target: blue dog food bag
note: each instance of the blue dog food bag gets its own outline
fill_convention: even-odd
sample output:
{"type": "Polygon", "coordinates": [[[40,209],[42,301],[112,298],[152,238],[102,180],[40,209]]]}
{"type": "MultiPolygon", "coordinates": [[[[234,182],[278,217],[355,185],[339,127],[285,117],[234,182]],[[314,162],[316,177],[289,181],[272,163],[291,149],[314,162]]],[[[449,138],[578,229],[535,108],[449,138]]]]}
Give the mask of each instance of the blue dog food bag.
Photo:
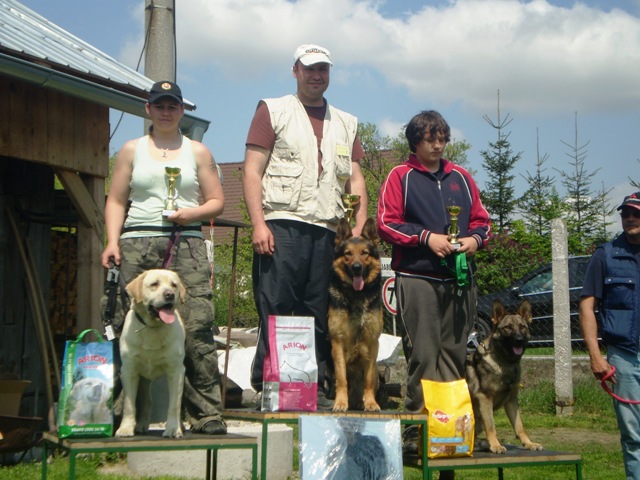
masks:
{"type": "Polygon", "coordinates": [[[103,339],[98,331],[91,329],[87,329],[80,333],[76,340],[70,340],[66,342],[63,360],[62,385],[59,398],[57,423],[59,438],[80,437],[110,437],[113,433],[114,352],[112,343],[103,339]],[[98,337],[98,342],[83,342],[83,337],[91,331],[98,337]]]}

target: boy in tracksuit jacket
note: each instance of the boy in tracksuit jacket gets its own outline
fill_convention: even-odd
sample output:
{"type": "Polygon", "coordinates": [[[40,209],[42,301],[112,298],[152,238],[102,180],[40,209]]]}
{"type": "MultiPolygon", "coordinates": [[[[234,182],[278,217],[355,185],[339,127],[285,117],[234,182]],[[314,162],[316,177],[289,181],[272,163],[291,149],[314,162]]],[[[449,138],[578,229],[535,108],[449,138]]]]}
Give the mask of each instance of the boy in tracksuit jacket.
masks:
{"type": "MultiPolygon", "coordinates": [[[[467,338],[476,317],[476,287],[473,275],[475,268],[472,259],[476,251],[485,245],[490,231],[490,217],[482,204],[477,186],[468,171],[442,157],[445,146],[450,141],[450,127],[437,111],[424,111],[414,117],[407,126],[405,133],[412,153],[407,161],[391,171],[382,186],[379,198],[377,222],[380,237],[393,246],[392,267],[396,273],[396,286],[398,318],[403,337],[403,345],[408,367],[408,378],[404,409],[408,412],[421,412],[424,407],[421,380],[453,381],[464,377],[467,338]],[[452,206],[460,207],[457,223],[459,230],[457,245],[450,241],[451,214],[447,210],[452,206]],[[466,277],[456,268],[458,254],[468,259],[466,277]]],[[[405,449],[413,449],[414,445],[405,445],[405,449]]]]}

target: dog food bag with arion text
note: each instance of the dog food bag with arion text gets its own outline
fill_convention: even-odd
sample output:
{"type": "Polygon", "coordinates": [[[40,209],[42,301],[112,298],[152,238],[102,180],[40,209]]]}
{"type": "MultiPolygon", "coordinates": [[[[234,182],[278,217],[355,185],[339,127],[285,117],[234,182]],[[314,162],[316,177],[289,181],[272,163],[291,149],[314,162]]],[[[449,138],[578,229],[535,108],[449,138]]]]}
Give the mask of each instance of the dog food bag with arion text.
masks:
{"type": "Polygon", "coordinates": [[[317,380],[318,372],[315,351],[315,329],[313,317],[278,316],[271,315],[268,319],[268,327],[269,337],[268,350],[264,360],[263,373],[262,411],[317,411],[317,380]]]}
{"type": "Polygon", "coordinates": [[[422,380],[422,384],[425,403],[425,409],[428,416],[428,433],[427,452],[428,458],[467,456],[472,456],[474,437],[474,420],[472,404],[467,384],[465,378],[451,382],[439,382],[427,380],[422,380]]]}
{"type": "Polygon", "coordinates": [[[114,376],[113,343],[104,340],[97,330],[88,329],[80,333],[76,340],[70,340],[66,342],[63,363],[62,382],[59,400],[57,421],[59,438],[78,437],[110,437],[113,433],[113,398],[114,376]],[[83,336],[92,331],[99,338],[99,342],[82,342],[83,336]]]}

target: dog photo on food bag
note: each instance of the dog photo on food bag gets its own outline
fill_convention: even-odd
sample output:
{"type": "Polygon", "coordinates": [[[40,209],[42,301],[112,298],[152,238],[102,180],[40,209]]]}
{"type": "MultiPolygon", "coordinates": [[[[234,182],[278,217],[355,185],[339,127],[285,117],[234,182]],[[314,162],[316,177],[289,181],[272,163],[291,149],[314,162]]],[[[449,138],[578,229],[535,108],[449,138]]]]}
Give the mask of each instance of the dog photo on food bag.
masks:
{"type": "Polygon", "coordinates": [[[111,397],[111,388],[103,379],[92,377],[88,377],[74,383],[71,391],[69,397],[72,406],[67,423],[71,425],[106,424],[112,422],[112,416],[110,407],[108,403],[111,397]]]}
{"type": "Polygon", "coordinates": [[[476,436],[484,430],[486,434],[489,450],[494,453],[506,453],[506,449],[498,440],[494,421],[493,412],[503,406],[517,437],[525,448],[531,450],[542,450],[542,445],[531,441],[524,428],[518,402],[518,394],[521,376],[521,360],[529,340],[529,326],[532,320],[531,305],[526,299],[520,305],[517,312],[512,314],[507,313],[502,303],[494,300],[492,314],[493,327],[490,336],[480,343],[476,351],[470,354],[467,363],[466,376],[472,400],[475,419],[475,430],[476,436]]]}
{"type": "Polygon", "coordinates": [[[328,324],[334,364],[336,385],[336,394],[333,411],[356,410],[379,411],[380,409],[375,397],[378,386],[377,358],[379,346],[379,340],[383,327],[381,276],[381,265],[378,247],[379,239],[377,235],[374,219],[368,218],[365,224],[360,237],[354,237],[348,221],[343,218],[339,223],[336,235],[336,245],[329,291],[330,295],[328,324]]]}
{"type": "Polygon", "coordinates": [[[131,307],[125,319],[124,327],[120,339],[120,352],[122,361],[121,376],[124,398],[123,418],[120,426],[116,433],[116,437],[126,437],[148,433],[151,409],[150,385],[152,381],[166,374],[169,398],[166,425],[163,437],[182,437],[183,433],[180,419],[181,403],[184,381],[185,331],[183,323],[176,308],[180,302],[184,302],[186,291],[178,275],[170,270],[156,269],[143,272],[126,286],[126,290],[131,298],[131,307]],[[139,409],[135,410],[137,397],[139,409]]]}

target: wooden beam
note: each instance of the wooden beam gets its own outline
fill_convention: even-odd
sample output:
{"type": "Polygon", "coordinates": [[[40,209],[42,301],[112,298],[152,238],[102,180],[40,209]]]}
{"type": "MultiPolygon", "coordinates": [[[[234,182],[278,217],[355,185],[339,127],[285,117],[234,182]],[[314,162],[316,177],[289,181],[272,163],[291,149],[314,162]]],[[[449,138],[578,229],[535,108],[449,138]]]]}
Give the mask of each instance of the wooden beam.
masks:
{"type": "Polygon", "coordinates": [[[94,216],[100,220],[89,223],[79,222],[78,227],[78,255],[77,286],[78,290],[77,301],[77,325],[78,331],[88,328],[95,328],[101,333],[104,329],[101,319],[101,300],[104,290],[104,269],[100,263],[100,255],[104,247],[104,201],[105,183],[103,178],[88,176],[82,179],[77,175],[83,186],[82,190],[86,193],[95,209],[94,216]],[[96,236],[96,226],[99,222],[100,234],[96,236]],[[100,201],[103,208],[97,206],[100,201]]]}
{"type": "Polygon", "coordinates": [[[54,167],[54,172],[61,182],[65,190],[68,194],[84,226],[89,227],[94,231],[101,244],[104,242],[104,208],[99,207],[97,201],[104,203],[104,180],[101,178],[102,189],[102,193],[90,194],[81,178],[76,172],[54,167]],[[93,199],[95,194],[98,199],[93,199]]]}

